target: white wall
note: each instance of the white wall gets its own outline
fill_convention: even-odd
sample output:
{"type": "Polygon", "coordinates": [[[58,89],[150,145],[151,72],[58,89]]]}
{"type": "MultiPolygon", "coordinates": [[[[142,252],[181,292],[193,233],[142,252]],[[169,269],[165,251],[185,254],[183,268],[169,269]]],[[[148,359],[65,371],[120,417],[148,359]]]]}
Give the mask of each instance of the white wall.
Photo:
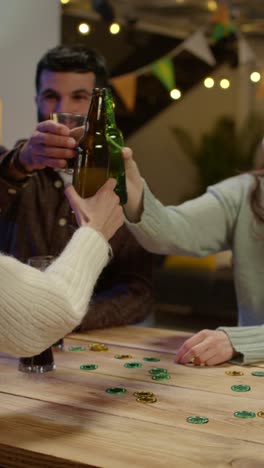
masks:
{"type": "Polygon", "coordinates": [[[0,0],[0,99],[3,105],[3,115],[2,144],[8,147],[12,147],[16,140],[22,137],[27,137],[34,128],[36,123],[36,114],[34,102],[34,78],[36,63],[44,52],[49,48],[58,44],[60,39],[60,0],[0,0]]]}

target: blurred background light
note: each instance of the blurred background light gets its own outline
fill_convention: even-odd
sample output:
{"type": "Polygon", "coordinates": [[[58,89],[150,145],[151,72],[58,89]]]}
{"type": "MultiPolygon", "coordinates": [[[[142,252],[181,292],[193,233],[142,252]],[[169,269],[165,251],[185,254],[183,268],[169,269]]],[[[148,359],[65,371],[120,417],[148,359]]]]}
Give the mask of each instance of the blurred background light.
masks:
{"type": "Polygon", "coordinates": [[[223,78],[220,82],[220,87],[223,89],[228,89],[230,86],[230,82],[229,80],[224,78],[224,80],[223,78]]]}
{"type": "Polygon", "coordinates": [[[81,34],[85,35],[89,34],[90,30],[90,26],[86,23],[81,23],[80,25],[79,23],[78,29],[81,34]]]}
{"type": "Polygon", "coordinates": [[[209,77],[208,77],[206,78],[205,78],[204,82],[204,86],[209,89],[210,87],[211,89],[214,85],[214,81],[213,78],[209,77]]]}

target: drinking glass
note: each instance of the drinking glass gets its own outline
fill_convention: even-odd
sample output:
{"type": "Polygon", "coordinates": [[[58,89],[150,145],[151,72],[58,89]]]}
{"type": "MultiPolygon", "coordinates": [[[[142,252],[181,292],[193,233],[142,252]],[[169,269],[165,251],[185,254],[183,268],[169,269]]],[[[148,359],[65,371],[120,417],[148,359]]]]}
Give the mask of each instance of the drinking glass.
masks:
{"type": "MultiPolygon", "coordinates": [[[[60,112],[54,112],[50,114],[50,118],[56,122],[66,125],[70,129],[84,126],[86,118],[86,115],[80,113],[60,112]]],[[[73,183],[73,177],[75,161],[75,156],[74,158],[70,158],[66,160],[67,164],[65,168],[55,168],[54,171],[58,172],[63,182],[65,187],[73,183]]],[[[76,220],[74,212],[70,209],[70,219],[69,224],[72,230],[76,231],[77,225],[76,220]]],[[[63,350],[63,346],[59,343],[58,348],[63,350]]]]}
{"type": "MultiPolygon", "coordinates": [[[[21,357],[19,360],[19,371],[29,373],[42,373],[50,371],[55,369],[56,367],[54,360],[53,355],[52,347],[50,347],[38,355],[30,357],[21,357]]],[[[55,257],[47,255],[48,256],[40,256],[30,257],[27,263],[33,267],[43,271],[51,264],[55,257]]],[[[63,345],[63,338],[60,342],[62,341],[62,347],[63,345]]],[[[37,335],[35,339],[38,339],[37,335]]]]}
{"type": "MultiPolygon", "coordinates": [[[[60,112],[54,112],[52,113],[51,114],[51,119],[58,123],[64,124],[66,126],[70,129],[76,128],[77,127],[81,127],[84,125],[86,116],[85,115],[80,113],[60,112]]],[[[72,176],[74,171],[74,168],[75,158],[70,158],[66,160],[67,164],[65,168],[62,168],[56,169],[57,172],[64,173],[68,174],[72,176]]]]}

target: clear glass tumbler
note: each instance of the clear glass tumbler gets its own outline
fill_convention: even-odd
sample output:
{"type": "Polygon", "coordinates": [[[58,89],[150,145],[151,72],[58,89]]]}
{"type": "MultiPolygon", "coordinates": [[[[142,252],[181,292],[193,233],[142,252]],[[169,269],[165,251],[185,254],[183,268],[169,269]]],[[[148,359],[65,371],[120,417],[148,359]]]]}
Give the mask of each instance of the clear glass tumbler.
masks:
{"type": "MultiPolygon", "coordinates": [[[[50,347],[38,355],[30,357],[21,357],[19,360],[19,371],[29,373],[42,373],[54,370],[56,366],[54,361],[52,347],[50,347]]],[[[43,271],[51,264],[54,259],[54,256],[36,256],[29,258],[27,263],[33,267],[43,271]]],[[[62,341],[62,349],[63,347],[63,338],[60,342],[62,341]]]]}
{"type": "MultiPolygon", "coordinates": [[[[78,113],[62,112],[55,112],[51,113],[51,119],[58,123],[60,123],[66,126],[70,129],[71,129],[84,126],[86,116],[83,114],[78,113]]],[[[61,169],[61,168],[57,170],[59,172],[68,174],[72,176],[74,170],[75,158],[71,158],[67,159],[67,165],[65,168],[61,169]]]]}

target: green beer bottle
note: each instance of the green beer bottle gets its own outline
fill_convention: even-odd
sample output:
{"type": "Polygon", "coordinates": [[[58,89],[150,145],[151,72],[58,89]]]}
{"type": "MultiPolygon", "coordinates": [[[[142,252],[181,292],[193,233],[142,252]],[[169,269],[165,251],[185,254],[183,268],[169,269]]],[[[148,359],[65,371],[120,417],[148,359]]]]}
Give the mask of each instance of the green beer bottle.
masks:
{"type": "Polygon", "coordinates": [[[109,144],[110,159],[109,166],[109,177],[112,177],[116,179],[117,183],[115,190],[116,194],[119,196],[121,205],[127,203],[127,197],[126,182],[124,161],[121,153],[121,149],[124,145],[124,141],[122,133],[118,128],[116,124],[115,116],[113,99],[111,91],[109,88],[106,88],[106,118],[107,122],[106,127],[106,137],[109,144]]]}
{"type": "Polygon", "coordinates": [[[92,196],[105,182],[109,176],[109,146],[106,137],[106,109],[105,88],[94,88],[92,98],[86,121],[84,133],[78,145],[73,177],[73,185],[80,196],[84,198],[92,196]]]}

